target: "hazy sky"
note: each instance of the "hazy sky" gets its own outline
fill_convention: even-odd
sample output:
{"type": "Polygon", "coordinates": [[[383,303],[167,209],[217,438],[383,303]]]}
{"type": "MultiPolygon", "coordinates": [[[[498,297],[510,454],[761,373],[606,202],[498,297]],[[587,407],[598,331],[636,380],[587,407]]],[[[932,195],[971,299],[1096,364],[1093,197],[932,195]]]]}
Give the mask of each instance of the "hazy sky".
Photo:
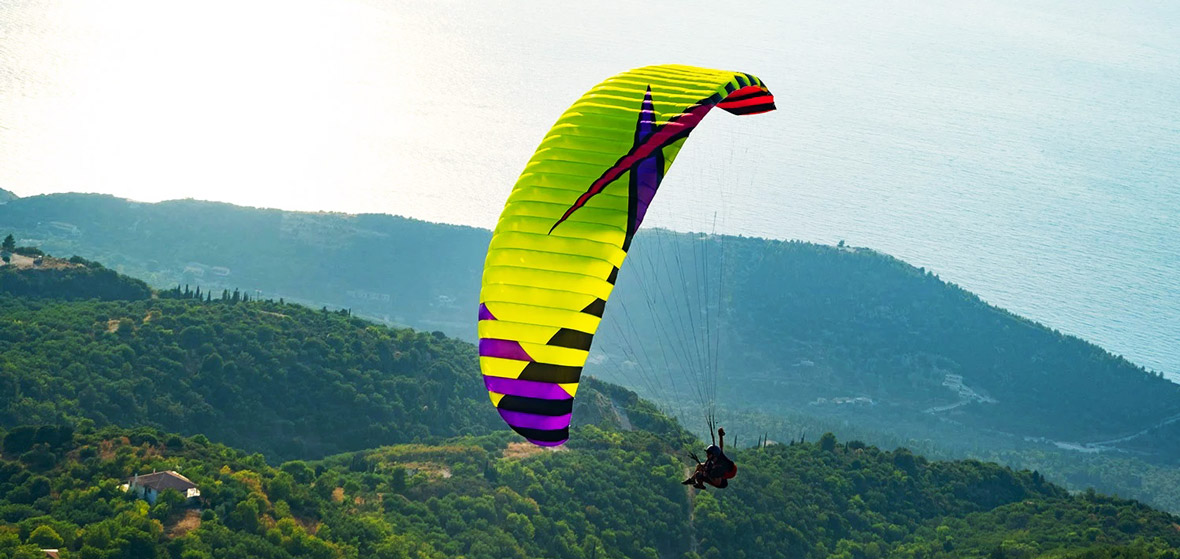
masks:
{"type": "MultiPolygon", "coordinates": [[[[948,103],[970,103],[976,111],[1020,118],[1046,107],[1071,85],[1047,74],[1095,63],[1149,74],[1175,71],[1176,37],[1159,21],[1177,17],[1177,9],[1143,3],[1131,7],[1100,2],[835,2],[743,4],[743,10],[718,10],[714,4],[673,2],[620,3],[327,1],[215,1],[195,4],[152,0],[69,1],[11,0],[0,4],[0,185],[23,196],[58,191],[106,192],[145,201],[192,197],[299,210],[376,211],[491,227],[498,212],[491,201],[502,199],[542,134],[570,102],[596,82],[620,70],[651,63],[688,63],[757,73],[777,92],[783,111],[753,123],[713,118],[698,134],[742,139],[704,145],[740,150],[735,166],[769,158],[811,160],[847,152],[840,173],[867,175],[881,169],[871,149],[901,116],[938,131],[961,122],[917,122],[948,103]]],[[[734,155],[690,146],[702,169],[733,169],[734,155]]]]}

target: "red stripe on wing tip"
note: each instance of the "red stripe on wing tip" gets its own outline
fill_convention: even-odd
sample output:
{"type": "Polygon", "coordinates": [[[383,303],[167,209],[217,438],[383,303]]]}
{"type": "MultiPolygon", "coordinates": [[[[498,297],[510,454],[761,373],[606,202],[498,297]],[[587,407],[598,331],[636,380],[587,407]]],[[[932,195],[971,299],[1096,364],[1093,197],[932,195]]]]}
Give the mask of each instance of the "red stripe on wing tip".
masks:
{"type": "Polygon", "coordinates": [[[772,95],[767,94],[754,97],[743,98],[743,99],[732,101],[726,101],[718,104],[718,107],[724,109],[737,108],[758,105],[769,104],[773,106],[774,99],[772,95]]]}

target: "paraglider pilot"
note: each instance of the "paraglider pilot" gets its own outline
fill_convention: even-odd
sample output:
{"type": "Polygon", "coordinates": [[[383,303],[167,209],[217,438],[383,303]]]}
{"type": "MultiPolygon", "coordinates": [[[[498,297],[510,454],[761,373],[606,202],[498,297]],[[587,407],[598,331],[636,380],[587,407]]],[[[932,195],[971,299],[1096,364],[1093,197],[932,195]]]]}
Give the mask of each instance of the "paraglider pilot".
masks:
{"type": "Polygon", "coordinates": [[[693,475],[683,482],[684,485],[692,485],[699,489],[705,489],[704,483],[719,488],[727,488],[729,479],[735,478],[737,471],[737,465],[724,454],[724,436],[725,432],[723,428],[718,428],[717,432],[719,436],[720,447],[716,445],[711,445],[706,448],[707,459],[703,464],[697,459],[698,464],[693,475]]]}

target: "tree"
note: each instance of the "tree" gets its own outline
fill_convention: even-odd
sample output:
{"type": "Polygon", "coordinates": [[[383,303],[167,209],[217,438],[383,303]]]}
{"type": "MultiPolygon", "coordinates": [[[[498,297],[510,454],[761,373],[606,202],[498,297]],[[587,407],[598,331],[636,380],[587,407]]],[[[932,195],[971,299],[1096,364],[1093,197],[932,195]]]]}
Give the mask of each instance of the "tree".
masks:
{"type": "Polygon", "coordinates": [[[257,533],[260,525],[259,520],[262,510],[257,501],[253,499],[248,499],[237,504],[229,516],[229,520],[235,528],[251,533],[257,533]]]}
{"type": "Polygon", "coordinates": [[[296,460],[287,462],[281,465],[280,470],[290,474],[295,481],[300,484],[310,484],[314,479],[315,473],[303,460],[296,460]]]}
{"type": "Polygon", "coordinates": [[[836,447],[837,441],[835,435],[830,432],[825,432],[820,438],[819,444],[822,450],[829,452],[834,452],[836,447]]]}
{"type": "Polygon", "coordinates": [[[407,486],[407,470],[399,465],[391,470],[389,477],[391,490],[396,493],[404,493],[407,486]]]}
{"type": "Polygon", "coordinates": [[[45,548],[61,548],[64,544],[64,540],[59,534],[50,527],[46,525],[42,525],[33,530],[29,536],[27,542],[31,544],[35,544],[45,548]]]}
{"type": "Polygon", "coordinates": [[[10,253],[14,251],[16,247],[14,238],[12,234],[6,236],[0,249],[4,252],[10,253]]]}
{"type": "Polygon", "coordinates": [[[186,501],[186,497],[178,491],[174,489],[166,489],[158,495],[155,505],[151,509],[151,516],[162,521],[168,519],[173,513],[182,508],[186,501]]]}

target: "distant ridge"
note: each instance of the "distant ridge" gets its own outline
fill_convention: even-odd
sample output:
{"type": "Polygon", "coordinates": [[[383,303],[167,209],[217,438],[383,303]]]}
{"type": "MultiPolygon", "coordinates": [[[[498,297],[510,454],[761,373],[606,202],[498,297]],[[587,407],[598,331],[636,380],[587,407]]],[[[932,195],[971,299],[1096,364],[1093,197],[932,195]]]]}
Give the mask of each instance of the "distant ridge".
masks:
{"type": "Polygon", "coordinates": [[[18,199],[19,197],[13,193],[4,189],[0,188],[0,204],[6,203],[12,200],[18,199]]]}

